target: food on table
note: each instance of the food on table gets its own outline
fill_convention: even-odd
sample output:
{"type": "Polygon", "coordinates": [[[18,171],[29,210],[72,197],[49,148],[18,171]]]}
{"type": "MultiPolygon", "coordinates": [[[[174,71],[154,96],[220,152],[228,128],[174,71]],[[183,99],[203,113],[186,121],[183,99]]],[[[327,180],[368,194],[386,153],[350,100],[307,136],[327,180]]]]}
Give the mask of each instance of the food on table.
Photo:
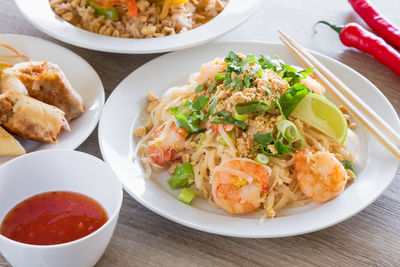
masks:
{"type": "Polygon", "coordinates": [[[393,23],[387,18],[379,13],[373,4],[368,0],[349,0],[349,2],[353,8],[361,17],[368,25],[371,29],[384,39],[390,44],[400,49],[400,28],[393,23]]]}
{"type": "MultiPolygon", "coordinates": [[[[23,55],[13,48],[5,44],[0,44],[0,48],[4,54],[0,54],[0,126],[2,126],[9,132],[25,138],[40,142],[53,143],[57,143],[57,139],[64,130],[70,131],[69,121],[80,115],[84,110],[82,99],[78,92],[74,90],[62,71],[57,65],[50,62],[40,62],[30,61],[23,55]]],[[[2,142],[8,142],[8,146],[0,146],[0,156],[11,155],[18,155],[26,152],[21,145],[1,128],[0,133],[3,138],[2,142]]]]}
{"type": "Polygon", "coordinates": [[[22,146],[16,139],[0,126],[0,156],[12,155],[16,156],[25,154],[26,152],[24,148],[22,146]]]}
{"type": "Polygon", "coordinates": [[[64,112],[56,107],[42,102],[18,92],[8,92],[0,95],[0,124],[8,131],[21,137],[41,142],[51,143],[55,144],[60,134],[65,130],[69,131],[70,129],[68,122],[64,116],[64,112]]]}
{"type": "Polygon", "coordinates": [[[51,7],[55,13],[65,20],[78,27],[99,34],[116,37],[133,38],[147,38],[167,36],[184,32],[195,28],[207,22],[216,16],[224,9],[229,0],[203,0],[199,1],[195,0],[49,0],[51,7]]]}
{"type": "Polygon", "coordinates": [[[64,111],[66,119],[69,121],[84,112],[83,103],[82,99],[78,92],[75,91],[60,68],[56,64],[45,61],[46,62],[25,62],[17,64],[10,68],[3,70],[2,78],[3,82],[7,82],[8,79],[15,77],[25,86],[28,92],[29,96],[48,104],[53,105],[64,111]]]}
{"type": "Polygon", "coordinates": [[[52,245],[64,243],[76,240],[88,235],[94,232],[107,222],[108,218],[107,214],[103,207],[95,200],[85,195],[73,192],[63,191],[54,191],[39,194],[31,197],[19,203],[12,209],[8,212],[0,226],[0,234],[13,240],[27,244],[38,245],[52,245]]]}
{"type": "Polygon", "coordinates": [[[357,136],[347,127],[349,116],[324,97],[325,88],[315,80],[312,69],[301,69],[286,64],[278,58],[272,60],[266,56],[244,55],[231,52],[223,59],[218,58],[202,65],[199,72],[191,74],[186,84],[169,89],[163,97],[159,98],[150,93],[148,95],[149,104],[147,110],[150,114],[151,120],[147,125],[138,127],[134,135],[142,137],[136,148],[148,178],[153,171],[168,170],[172,177],[167,181],[171,189],[184,189],[177,198],[188,205],[195,195],[209,200],[212,205],[222,209],[231,214],[243,214],[256,211],[263,212],[263,218],[274,218],[280,209],[305,205],[312,200],[317,203],[323,203],[338,196],[348,183],[355,179],[354,163],[358,152],[352,153],[346,146],[345,140],[348,133],[357,140],[357,136]]]}
{"type": "Polygon", "coordinates": [[[400,77],[400,53],[395,50],[394,48],[389,45],[381,38],[366,30],[360,25],[356,23],[350,23],[344,26],[339,26],[333,25],[325,21],[320,21],[316,24],[321,23],[326,24],[336,31],[339,35],[341,42],[345,45],[349,47],[353,47],[363,52],[367,53],[371,55],[380,62],[388,67],[396,74],[400,77]]]}

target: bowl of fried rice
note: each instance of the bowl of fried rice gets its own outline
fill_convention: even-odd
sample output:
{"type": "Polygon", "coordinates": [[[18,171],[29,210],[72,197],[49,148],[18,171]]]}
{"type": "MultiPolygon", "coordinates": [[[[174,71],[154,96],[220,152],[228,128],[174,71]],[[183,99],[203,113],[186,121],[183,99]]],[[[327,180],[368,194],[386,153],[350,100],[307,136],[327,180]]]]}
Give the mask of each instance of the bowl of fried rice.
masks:
{"type": "Polygon", "coordinates": [[[128,0],[15,0],[18,7],[27,19],[40,30],[51,36],[60,40],[77,46],[99,51],[135,54],[164,52],[188,48],[208,42],[232,30],[244,22],[256,11],[263,0],[128,0]]]}

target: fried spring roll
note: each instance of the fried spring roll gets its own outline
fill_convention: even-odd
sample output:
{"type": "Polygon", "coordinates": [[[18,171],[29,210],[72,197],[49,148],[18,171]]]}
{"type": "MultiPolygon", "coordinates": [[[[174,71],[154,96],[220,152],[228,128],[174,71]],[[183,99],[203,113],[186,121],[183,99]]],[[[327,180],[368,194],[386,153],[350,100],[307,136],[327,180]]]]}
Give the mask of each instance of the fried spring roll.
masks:
{"type": "Polygon", "coordinates": [[[25,87],[22,83],[16,76],[12,75],[7,75],[3,74],[1,78],[1,84],[0,89],[1,87],[0,93],[13,92],[19,92],[23,94],[28,94],[28,93],[25,87]]]}
{"type": "Polygon", "coordinates": [[[5,69],[2,75],[14,76],[18,78],[27,89],[29,96],[46,103],[57,107],[65,112],[65,117],[69,121],[84,112],[83,102],[81,97],[78,92],[74,90],[61,69],[55,64],[48,62],[25,62],[14,65],[12,68],[5,69]]]}
{"type": "Polygon", "coordinates": [[[64,116],[64,112],[56,107],[46,104],[19,92],[6,92],[0,96],[0,124],[8,131],[24,138],[46,143],[56,143],[59,136],[63,130],[71,130],[68,123],[64,116]]]}

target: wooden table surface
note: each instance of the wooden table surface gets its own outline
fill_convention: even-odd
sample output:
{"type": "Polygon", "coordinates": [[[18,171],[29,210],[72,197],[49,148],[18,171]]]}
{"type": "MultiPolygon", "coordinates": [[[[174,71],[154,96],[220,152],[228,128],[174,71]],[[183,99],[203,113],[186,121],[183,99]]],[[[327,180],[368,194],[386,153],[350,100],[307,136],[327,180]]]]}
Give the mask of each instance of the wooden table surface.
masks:
{"type": "MultiPolygon", "coordinates": [[[[357,265],[400,266],[400,177],[399,172],[391,185],[377,200],[363,211],[342,223],[317,232],[294,237],[270,239],[247,239],[224,237],[198,231],[177,224],[155,214],[138,203],[125,193],[119,221],[112,240],[97,266],[150,266],[167,265],[171,266],[210,265],[327,265],[352,266],[357,265]]],[[[276,29],[280,27],[306,47],[341,61],[364,75],[382,91],[399,113],[400,109],[400,77],[395,76],[389,69],[379,64],[371,57],[343,46],[338,39],[337,34],[326,27],[320,26],[318,34],[314,35],[312,29],[314,23],[321,19],[340,24],[352,21],[365,25],[353,11],[346,0],[282,0],[278,1],[264,0],[260,10],[246,23],[220,39],[225,40],[259,40],[271,42],[279,42],[276,29]]],[[[42,33],[28,23],[23,17],[12,0],[0,0],[0,33],[11,33],[37,36],[65,46],[86,59],[96,70],[102,79],[107,97],[121,80],[135,69],[158,55],[121,55],[91,51],[62,43],[42,33]]],[[[379,9],[400,25],[400,1],[386,0],[374,0],[379,9]]],[[[101,158],[96,129],[92,134],[78,149],[101,158]]],[[[0,266],[8,266],[6,261],[0,254],[0,266]]]]}

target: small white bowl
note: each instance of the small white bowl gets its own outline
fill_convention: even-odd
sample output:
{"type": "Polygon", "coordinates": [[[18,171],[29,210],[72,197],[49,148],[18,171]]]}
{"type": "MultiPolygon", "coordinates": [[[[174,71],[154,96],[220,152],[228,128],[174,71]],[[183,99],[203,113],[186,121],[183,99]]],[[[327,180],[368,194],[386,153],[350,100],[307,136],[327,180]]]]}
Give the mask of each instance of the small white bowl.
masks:
{"type": "Polygon", "coordinates": [[[103,206],[107,213],[109,219],[101,228],[87,236],[71,242],[55,245],[31,245],[17,242],[0,235],[0,251],[12,266],[93,266],[100,258],[104,252],[110,240],[116,225],[123,197],[122,187],[118,178],[107,164],[95,157],[81,152],[64,150],[48,150],[27,154],[12,160],[0,167],[0,223],[4,218],[7,212],[20,202],[36,194],[52,191],[71,191],[83,194],[94,199],[103,206]]]}

